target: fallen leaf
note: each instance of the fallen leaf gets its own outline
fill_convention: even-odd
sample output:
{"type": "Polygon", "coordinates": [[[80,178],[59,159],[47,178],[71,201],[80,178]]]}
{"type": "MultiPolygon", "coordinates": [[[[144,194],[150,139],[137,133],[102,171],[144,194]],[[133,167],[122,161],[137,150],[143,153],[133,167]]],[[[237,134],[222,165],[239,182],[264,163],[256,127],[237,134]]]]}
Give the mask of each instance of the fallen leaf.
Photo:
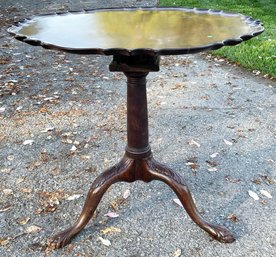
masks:
{"type": "Polygon", "coordinates": [[[25,140],[23,143],[23,145],[32,145],[34,142],[34,140],[25,140]]]}
{"type": "Polygon", "coordinates": [[[119,228],[113,227],[109,227],[104,229],[103,230],[102,228],[101,233],[106,234],[116,232],[121,232],[121,229],[119,228]]]}
{"type": "Polygon", "coordinates": [[[72,150],[72,152],[77,150],[76,146],[74,145],[73,145],[70,150],[71,152],[72,150]]]}
{"type": "Polygon", "coordinates": [[[209,170],[207,171],[214,172],[218,170],[216,167],[211,167],[207,169],[209,170]]]}
{"type": "Polygon", "coordinates": [[[261,179],[266,183],[266,184],[271,185],[276,183],[276,180],[271,178],[267,175],[264,175],[260,174],[261,179]]]}
{"type": "Polygon", "coordinates": [[[253,178],[251,181],[256,184],[261,184],[262,183],[261,179],[257,178],[253,178]]]}
{"type": "Polygon", "coordinates": [[[178,206],[183,207],[183,206],[181,202],[178,198],[176,198],[172,200],[178,205],[178,206]]]}
{"type": "Polygon", "coordinates": [[[189,145],[194,145],[198,147],[199,149],[200,145],[199,143],[192,139],[192,140],[189,141],[189,145]]]}
{"type": "Polygon", "coordinates": [[[40,208],[35,211],[35,215],[40,215],[43,211],[44,210],[40,208]]]}
{"type": "Polygon", "coordinates": [[[21,225],[25,225],[30,221],[30,217],[23,217],[25,218],[21,218],[16,221],[21,225]]]}
{"type": "Polygon", "coordinates": [[[50,131],[53,131],[54,129],[54,127],[47,127],[49,128],[45,128],[45,129],[40,132],[42,133],[46,133],[50,131]]]}
{"type": "Polygon", "coordinates": [[[16,181],[16,185],[20,184],[21,183],[26,179],[24,178],[18,178],[16,181]]]}
{"type": "Polygon", "coordinates": [[[117,211],[118,210],[120,205],[124,202],[125,199],[123,197],[119,197],[115,200],[112,200],[110,203],[110,204],[114,211],[117,211]]]}
{"type": "Polygon", "coordinates": [[[31,193],[32,191],[32,189],[30,188],[22,188],[21,187],[20,192],[25,193],[31,193]]]}
{"type": "Polygon", "coordinates": [[[6,108],[4,107],[0,107],[0,113],[4,113],[4,112],[6,108]]]}
{"type": "Polygon", "coordinates": [[[118,214],[114,212],[109,212],[103,215],[106,216],[110,218],[114,218],[119,217],[119,214],[118,214]]]}
{"type": "Polygon", "coordinates": [[[7,155],[7,160],[12,161],[13,161],[15,157],[13,156],[15,155],[9,155],[8,157],[7,155]]]}
{"type": "MultiPolygon", "coordinates": [[[[119,205],[117,201],[116,200],[112,200],[110,203],[110,204],[114,211],[117,211],[119,207],[119,205]]],[[[123,198],[118,198],[121,199],[123,198]]]]}
{"type": "Polygon", "coordinates": [[[7,173],[9,173],[13,170],[10,168],[4,168],[0,170],[0,172],[7,173]]]}
{"type": "Polygon", "coordinates": [[[208,160],[206,162],[209,166],[214,167],[215,167],[219,164],[215,161],[212,161],[208,160]]]}
{"type": "Polygon", "coordinates": [[[211,158],[215,158],[218,154],[217,152],[210,155],[211,158]]]}
{"type": "Polygon", "coordinates": [[[266,200],[262,200],[259,202],[263,205],[266,205],[267,203],[267,201],[266,200]]]}
{"type": "Polygon", "coordinates": [[[51,192],[43,191],[38,192],[38,194],[40,197],[40,202],[39,200],[40,206],[45,214],[51,213],[55,211],[60,203],[60,199],[64,199],[65,198],[65,194],[63,190],[59,190],[51,192]]]}
{"type": "Polygon", "coordinates": [[[233,146],[233,143],[225,139],[223,139],[225,143],[226,144],[231,146],[232,144],[233,146]]]}
{"type": "Polygon", "coordinates": [[[5,206],[3,209],[0,209],[0,213],[5,212],[11,209],[13,207],[10,205],[5,206]]]}
{"type": "Polygon", "coordinates": [[[127,199],[130,195],[130,190],[127,189],[123,194],[123,199],[127,199]]]}
{"type": "Polygon", "coordinates": [[[233,183],[240,183],[241,181],[241,179],[235,179],[230,176],[231,175],[226,175],[225,178],[225,180],[230,182],[233,183]]]}
{"type": "Polygon", "coordinates": [[[0,246],[4,246],[8,244],[10,239],[11,238],[0,238],[0,246]]]}
{"type": "Polygon", "coordinates": [[[264,190],[260,190],[260,193],[268,198],[270,198],[271,200],[272,196],[272,195],[268,192],[264,190]]]}
{"type": "Polygon", "coordinates": [[[62,143],[71,144],[74,142],[70,139],[65,139],[61,141],[62,143]]]}
{"type": "Polygon", "coordinates": [[[82,155],[79,157],[83,160],[88,160],[92,157],[89,155],[82,155]]]}
{"type": "Polygon", "coordinates": [[[238,222],[238,219],[236,215],[235,214],[231,214],[226,218],[228,219],[235,223],[238,222]]]}
{"type": "Polygon", "coordinates": [[[172,90],[186,88],[187,86],[183,83],[178,83],[170,89],[172,89],[172,90]]]}
{"type": "Polygon", "coordinates": [[[111,244],[111,243],[108,239],[104,239],[101,237],[97,238],[102,242],[102,244],[106,246],[110,246],[111,244]]]}
{"type": "Polygon", "coordinates": [[[13,194],[13,190],[11,189],[3,189],[3,193],[6,195],[12,195],[13,194]]]}
{"type": "Polygon", "coordinates": [[[253,198],[253,199],[257,201],[258,199],[259,201],[259,196],[254,192],[250,190],[248,192],[249,196],[253,198]]]}
{"type": "Polygon", "coordinates": [[[34,225],[27,227],[25,231],[27,233],[37,233],[42,230],[42,228],[38,226],[34,225]]]}
{"type": "Polygon", "coordinates": [[[83,196],[82,194],[74,194],[76,195],[72,195],[66,198],[66,200],[71,201],[75,200],[83,196]]]}
{"type": "Polygon", "coordinates": [[[173,254],[172,257],[180,257],[182,253],[181,249],[177,249],[173,254]]]}

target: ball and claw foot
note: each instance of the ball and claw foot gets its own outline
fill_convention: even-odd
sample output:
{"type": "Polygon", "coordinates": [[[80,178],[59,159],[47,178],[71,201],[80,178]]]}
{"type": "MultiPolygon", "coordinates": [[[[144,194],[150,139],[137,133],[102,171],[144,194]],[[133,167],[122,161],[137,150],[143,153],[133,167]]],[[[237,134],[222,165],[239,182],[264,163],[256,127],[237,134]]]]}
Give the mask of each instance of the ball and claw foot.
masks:
{"type": "Polygon", "coordinates": [[[74,237],[76,234],[77,233],[73,233],[74,229],[75,228],[68,228],[68,229],[55,235],[51,238],[49,240],[49,244],[48,242],[49,248],[53,249],[57,249],[62,248],[71,242],[74,237]]]}
{"type": "Polygon", "coordinates": [[[231,233],[231,232],[224,227],[217,225],[212,225],[212,228],[210,232],[209,233],[211,237],[218,241],[222,243],[233,243],[235,240],[234,236],[231,233]]]}

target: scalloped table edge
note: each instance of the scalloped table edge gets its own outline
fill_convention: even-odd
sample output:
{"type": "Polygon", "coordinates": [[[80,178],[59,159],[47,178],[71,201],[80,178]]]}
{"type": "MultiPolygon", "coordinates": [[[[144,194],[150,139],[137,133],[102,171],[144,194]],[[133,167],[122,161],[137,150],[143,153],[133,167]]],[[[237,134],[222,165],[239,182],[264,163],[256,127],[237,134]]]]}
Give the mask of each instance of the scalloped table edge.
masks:
{"type": "Polygon", "coordinates": [[[17,39],[34,46],[40,46],[44,48],[58,50],[71,53],[80,54],[116,55],[125,55],[129,56],[138,55],[168,55],[191,54],[209,50],[216,50],[224,46],[232,46],[248,40],[260,34],[264,31],[263,23],[259,20],[256,20],[250,16],[246,16],[239,13],[227,12],[218,10],[183,7],[116,7],[114,8],[98,8],[57,12],[34,15],[14,23],[7,31],[17,39]],[[233,16],[241,16],[249,24],[260,28],[259,30],[250,34],[242,35],[236,38],[227,39],[223,41],[192,48],[163,48],[159,49],[147,48],[137,48],[133,49],[117,48],[89,48],[85,49],[81,48],[71,48],[58,46],[22,35],[14,31],[34,18],[39,17],[55,15],[66,15],[70,13],[73,14],[90,13],[104,11],[114,11],[118,10],[126,11],[145,10],[178,10],[199,13],[219,14],[233,16]]]}

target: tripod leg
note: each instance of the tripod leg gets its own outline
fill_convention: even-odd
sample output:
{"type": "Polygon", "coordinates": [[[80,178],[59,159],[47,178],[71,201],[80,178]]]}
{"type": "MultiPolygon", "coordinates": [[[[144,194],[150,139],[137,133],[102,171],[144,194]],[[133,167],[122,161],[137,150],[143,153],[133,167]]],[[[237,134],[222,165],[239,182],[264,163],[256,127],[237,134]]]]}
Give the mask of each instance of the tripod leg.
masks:
{"type": "Polygon", "coordinates": [[[148,166],[148,170],[151,180],[159,180],[164,182],[172,188],[178,197],[187,212],[193,221],[201,228],[207,232],[210,236],[219,241],[223,243],[231,243],[236,240],[231,233],[227,229],[222,226],[214,225],[209,223],[202,218],[197,209],[191,194],[187,186],[182,178],[176,173],[170,169],[163,165],[157,162],[152,158],[147,162],[148,166]]]}
{"type": "Polygon", "coordinates": [[[65,230],[60,233],[56,234],[50,241],[50,246],[55,249],[64,247],[66,245],[71,242],[71,241],[85,226],[88,223],[97,207],[102,197],[108,188],[113,184],[119,181],[128,181],[129,175],[129,171],[133,162],[131,159],[124,157],[118,164],[108,169],[101,174],[93,183],[88,193],[84,206],[80,215],[76,222],[72,226],[65,230]]]}

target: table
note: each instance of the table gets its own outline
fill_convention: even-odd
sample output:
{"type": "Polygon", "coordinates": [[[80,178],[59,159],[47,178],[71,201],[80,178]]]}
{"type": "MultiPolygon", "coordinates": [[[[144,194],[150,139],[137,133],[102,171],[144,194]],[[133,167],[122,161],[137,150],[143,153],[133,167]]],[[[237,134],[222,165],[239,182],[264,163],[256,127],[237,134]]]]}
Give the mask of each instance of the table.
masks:
{"type": "Polygon", "coordinates": [[[87,196],[82,212],[74,224],[64,231],[54,236],[50,241],[53,248],[61,248],[68,244],[85,226],[92,216],[106,190],[113,184],[120,181],[126,182],[159,180],[171,187],[178,197],[188,214],[195,223],[212,237],[222,243],[231,243],[236,239],[225,227],[209,223],[202,217],[197,209],[194,201],[184,179],[171,169],[156,161],[153,157],[149,143],[146,85],[146,77],[149,72],[159,71],[160,55],[192,54],[206,50],[214,50],[226,45],[235,45],[260,34],[264,29],[261,22],[244,15],[206,9],[186,8],[115,8],[113,9],[94,9],[75,12],[65,12],[34,16],[15,23],[8,31],[18,39],[29,44],[57,50],[79,54],[90,54],[113,55],[113,60],[109,66],[110,72],[123,72],[127,78],[127,144],[124,155],[120,162],[102,173],[92,184],[87,196]]]}

